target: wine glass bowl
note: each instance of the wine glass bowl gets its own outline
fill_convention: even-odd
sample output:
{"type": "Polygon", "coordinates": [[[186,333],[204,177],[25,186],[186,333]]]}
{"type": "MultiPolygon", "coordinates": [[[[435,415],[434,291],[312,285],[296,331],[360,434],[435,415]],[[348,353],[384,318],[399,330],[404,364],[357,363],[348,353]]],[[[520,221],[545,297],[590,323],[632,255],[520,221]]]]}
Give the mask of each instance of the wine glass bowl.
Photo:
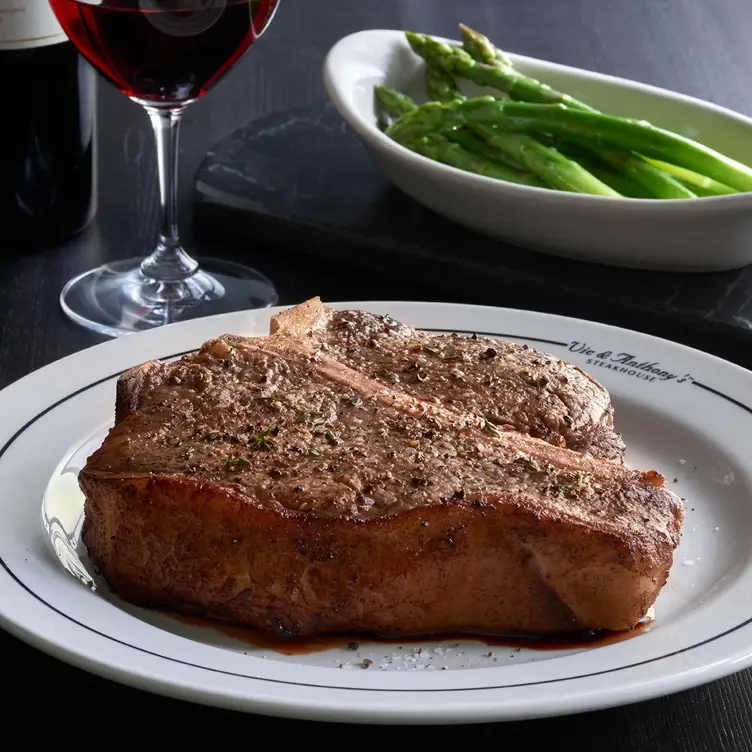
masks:
{"type": "Polygon", "coordinates": [[[205,95],[238,62],[268,26],[277,10],[278,0],[48,0],[60,24],[72,43],[97,71],[147,112],[155,132],[160,193],[161,222],[155,249],[146,257],[129,259],[93,269],[69,281],[61,292],[62,309],[78,323],[113,337],[196,316],[272,305],[278,301],[274,285],[261,273],[240,264],[212,259],[195,260],[181,246],[177,223],[177,147],[180,119],[187,105],[205,95]]]}

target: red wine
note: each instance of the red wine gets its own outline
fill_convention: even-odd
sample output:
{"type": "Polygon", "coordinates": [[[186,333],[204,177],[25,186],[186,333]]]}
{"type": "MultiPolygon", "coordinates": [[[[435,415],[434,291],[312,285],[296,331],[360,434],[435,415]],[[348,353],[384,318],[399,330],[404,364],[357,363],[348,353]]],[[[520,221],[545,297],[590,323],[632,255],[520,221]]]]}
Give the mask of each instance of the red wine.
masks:
{"type": "Polygon", "coordinates": [[[45,0],[6,0],[0,6],[0,80],[5,104],[0,122],[0,215],[1,245],[8,250],[42,248],[58,244],[83,229],[93,218],[96,206],[95,165],[95,73],[66,37],[45,0]]]}
{"type": "Polygon", "coordinates": [[[271,20],[278,0],[102,0],[50,0],[61,26],[88,60],[126,95],[144,102],[177,103],[190,101],[200,97],[239,60],[271,20]]]}

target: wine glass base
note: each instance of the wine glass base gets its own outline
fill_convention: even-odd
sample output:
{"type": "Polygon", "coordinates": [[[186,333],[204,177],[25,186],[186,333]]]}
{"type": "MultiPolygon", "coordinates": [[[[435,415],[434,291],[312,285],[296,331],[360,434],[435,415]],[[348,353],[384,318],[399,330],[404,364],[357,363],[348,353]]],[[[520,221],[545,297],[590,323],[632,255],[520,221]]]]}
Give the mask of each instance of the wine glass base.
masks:
{"type": "Polygon", "coordinates": [[[199,259],[199,271],[187,279],[179,282],[161,283],[144,276],[140,270],[141,258],[132,258],[98,267],[70,280],[60,294],[60,304],[67,316],[80,325],[104,335],[115,337],[155,328],[166,324],[223,313],[274,306],[278,301],[278,294],[272,282],[257,270],[232,262],[209,258],[199,259]]]}

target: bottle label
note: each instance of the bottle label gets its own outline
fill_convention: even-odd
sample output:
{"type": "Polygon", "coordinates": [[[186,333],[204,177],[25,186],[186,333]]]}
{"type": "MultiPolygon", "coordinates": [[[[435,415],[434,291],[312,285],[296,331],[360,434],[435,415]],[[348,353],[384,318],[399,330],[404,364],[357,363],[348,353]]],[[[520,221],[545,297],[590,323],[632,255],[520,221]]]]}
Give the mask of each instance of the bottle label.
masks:
{"type": "Polygon", "coordinates": [[[47,0],[0,0],[0,50],[24,49],[60,43],[66,41],[67,37],[58,22],[47,0]]]}

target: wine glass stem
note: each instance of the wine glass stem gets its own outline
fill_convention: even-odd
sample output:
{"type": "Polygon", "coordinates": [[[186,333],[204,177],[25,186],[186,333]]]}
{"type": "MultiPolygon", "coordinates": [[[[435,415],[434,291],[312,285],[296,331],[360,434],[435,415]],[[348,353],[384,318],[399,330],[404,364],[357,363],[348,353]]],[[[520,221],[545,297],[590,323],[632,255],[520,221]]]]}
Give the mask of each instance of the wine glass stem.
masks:
{"type": "Polygon", "coordinates": [[[141,263],[141,272],[147,277],[165,283],[182,281],[192,276],[198,269],[198,262],[189,256],[182,247],[179,236],[177,212],[178,140],[180,123],[184,107],[165,108],[146,106],[145,108],[150,118],[155,135],[160,196],[160,227],[157,246],[150,256],[141,263]]]}

